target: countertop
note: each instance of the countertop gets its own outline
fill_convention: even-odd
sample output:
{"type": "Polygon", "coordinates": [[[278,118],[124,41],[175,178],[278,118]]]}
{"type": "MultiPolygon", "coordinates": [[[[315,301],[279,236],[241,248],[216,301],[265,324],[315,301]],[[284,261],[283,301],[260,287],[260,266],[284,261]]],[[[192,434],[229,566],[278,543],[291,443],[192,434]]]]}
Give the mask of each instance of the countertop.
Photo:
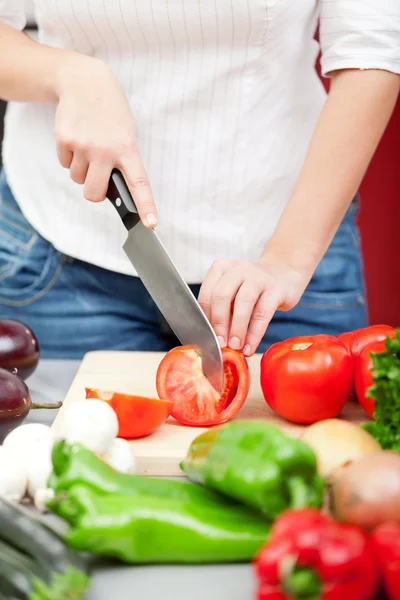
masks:
{"type": "MultiPolygon", "coordinates": [[[[189,566],[107,567],[99,569],[94,573],[92,585],[86,600],[160,600],[205,600],[252,600],[254,596],[254,579],[250,565],[214,565],[212,566],[189,566]]],[[[74,377],[79,365],[79,361],[66,361],[42,360],[36,371],[27,381],[34,401],[62,401],[74,377]]],[[[25,422],[39,422],[51,425],[58,411],[48,410],[33,410],[28,416],[25,422]]]]}

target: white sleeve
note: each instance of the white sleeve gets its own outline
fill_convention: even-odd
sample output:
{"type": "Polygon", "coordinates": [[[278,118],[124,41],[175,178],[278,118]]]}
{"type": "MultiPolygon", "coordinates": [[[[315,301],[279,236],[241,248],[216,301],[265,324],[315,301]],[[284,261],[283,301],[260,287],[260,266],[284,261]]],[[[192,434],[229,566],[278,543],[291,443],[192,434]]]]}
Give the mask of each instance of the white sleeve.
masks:
{"type": "Polygon", "coordinates": [[[332,71],[346,68],[365,69],[381,69],[400,74],[400,0],[320,0],[321,5],[320,26],[320,41],[322,53],[321,65],[323,75],[327,75],[332,71]]]}
{"type": "Polygon", "coordinates": [[[0,21],[5,23],[19,30],[23,30],[26,24],[25,0],[0,0],[0,21]]]}

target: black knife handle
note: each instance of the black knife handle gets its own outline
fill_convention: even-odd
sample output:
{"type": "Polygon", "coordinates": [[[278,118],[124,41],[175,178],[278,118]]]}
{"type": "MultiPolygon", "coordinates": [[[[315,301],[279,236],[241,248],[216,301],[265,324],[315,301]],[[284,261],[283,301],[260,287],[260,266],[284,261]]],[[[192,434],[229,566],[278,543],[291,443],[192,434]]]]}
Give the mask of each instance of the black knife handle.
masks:
{"type": "Polygon", "coordinates": [[[116,209],[122,221],[127,229],[130,230],[141,221],[133,199],[128,187],[122,174],[118,169],[113,169],[110,178],[107,193],[107,197],[116,209]]]}

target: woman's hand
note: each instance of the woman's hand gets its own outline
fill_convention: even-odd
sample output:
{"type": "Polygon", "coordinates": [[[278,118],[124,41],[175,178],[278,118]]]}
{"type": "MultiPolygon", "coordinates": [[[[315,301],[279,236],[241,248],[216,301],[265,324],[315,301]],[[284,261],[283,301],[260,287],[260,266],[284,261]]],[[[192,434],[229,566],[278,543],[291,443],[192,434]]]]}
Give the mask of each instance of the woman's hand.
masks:
{"type": "Polygon", "coordinates": [[[84,196],[88,201],[97,202],[105,199],[110,175],[113,168],[118,168],[123,174],[134,199],[140,216],[146,226],[153,227],[157,224],[157,212],[150,185],[137,148],[135,122],[128,102],[117,80],[106,65],[94,59],[83,57],[79,67],[75,63],[73,69],[65,69],[60,77],[58,94],[59,100],[56,116],[55,131],[58,158],[62,166],[70,170],[70,176],[74,182],[84,185],[84,196]]]}
{"type": "Polygon", "coordinates": [[[211,267],[200,290],[199,302],[214,329],[222,347],[227,346],[242,351],[247,356],[254,354],[276,310],[289,310],[296,305],[307,285],[309,278],[272,253],[266,252],[261,259],[254,262],[231,260],[218,260],[211,267]]]}

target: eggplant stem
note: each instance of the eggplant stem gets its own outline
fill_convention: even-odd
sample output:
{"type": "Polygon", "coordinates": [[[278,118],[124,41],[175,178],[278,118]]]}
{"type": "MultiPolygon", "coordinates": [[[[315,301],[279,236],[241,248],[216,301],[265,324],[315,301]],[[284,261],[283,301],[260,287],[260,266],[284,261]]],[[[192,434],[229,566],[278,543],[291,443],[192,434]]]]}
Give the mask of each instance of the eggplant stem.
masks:
{"type": "Polygon", "coordinates": [[[59,401],[58,402],[48,403],[32,403],[31,405],[31,409],[57,409],[61,407],[63,402],[59,401]]]}

